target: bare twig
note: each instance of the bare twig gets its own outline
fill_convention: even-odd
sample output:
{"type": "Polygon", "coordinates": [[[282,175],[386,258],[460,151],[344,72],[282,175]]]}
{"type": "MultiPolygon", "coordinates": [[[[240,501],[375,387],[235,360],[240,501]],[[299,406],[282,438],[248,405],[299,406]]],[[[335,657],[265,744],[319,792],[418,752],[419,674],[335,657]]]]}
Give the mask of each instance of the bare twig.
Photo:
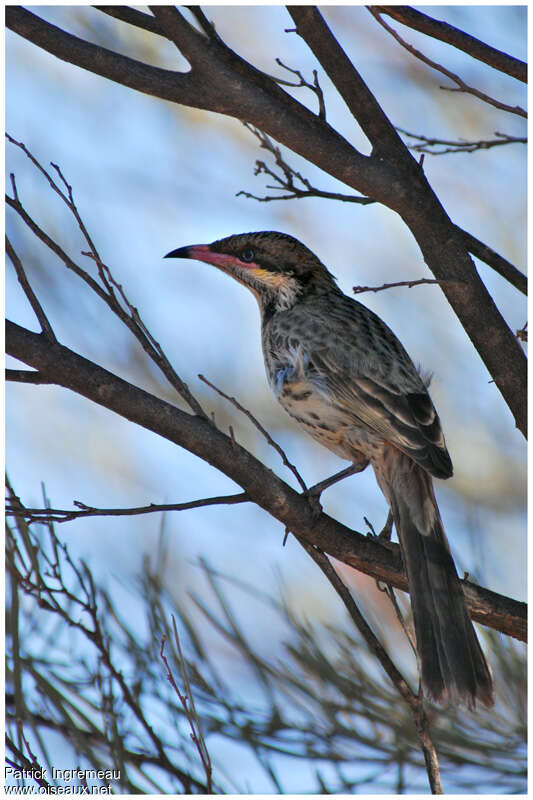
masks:
{"type": "Polygon", "coordinates": [[[230,505],[242,503],[249,501],[248,495],[244,492],[238,494],[207,498],[176,504],[151,504],[147,506],[128,508],[96,508],[85,504],[79,501],[73,501],[79,511],[61,509],[45,508],[30,508],[18,505],[6,505],[5,510],[6,515],[25,518],[28,524],[47,522],[51,521],[61,523],[80,518],[100,516],[135,516],[150,513],[186,510],[213,505],[230,505]]]}
{"type": "Polygon", "coordinates": [[[396,616],[404,632],[414,654],[417,655],[416,644],[414,633],[411,626],[408,625],[399,606],[394,589],[390,584],[383,584],[378,581],[376,583],[378,590],[386,594],[390,601],[394,610],[396,616]]]}
{"type": "Polygon", "coordinates": [[[213,794],[212,775],[212,765],[200,724],[188,675],[187,668],[179,639],[174,615],[171,615],[176,649],[185,687],[185,694],[180,691],[164,653],[166,638],[162,637],[160,655],[167,671],[167,677],[177,696],[183,708],[191,729],[191,738],[199,754],[204,771],[206,782],[207,794],[213,794]]]}
{"type": "Polygon", "coordinates": [[[437,753],[430,733],[429,722],[424,707],[422,697],[414,693],[362,615],[349,590],[333,567],[325,554],[319,549],[296,536],[302,546],[313,559],[336,591],[371,652],[376,656],[384,670],[400,694],[412,710],[415,726],[420,740],[431,790],[433,794],[443,794],[437,753]]]}
{"type": "Polygon", "coordinates": [[[5,240],[6,252],[15,268],[18,279],[31,305],[40,324],[43,333],[51,342],[56,342],[57,340],[51,326],[41,305],[30,285],[26,275],[24,268],[9,239],[6,234],[5,240]]]}
{"type": "MultiPolygon", "coordinates": [[[[11,752],[16,759],[16,762],[6,757],[6,763],[10,765],[14,770],[23,771],[38,784],[38,786],[43,788],[45,793],[52,792],[52,787],[46,779],[47,771],[43,769],[36,761],[33,755],[31,760],[22,752],[6,733],[5,741],[7,749],[11,752]]],[[[27,745],[26,739],[24,742],[27,745]]]]}
{"type": "Polygon", "coordinates": [[[41,546],[38,550],[38,559],[44,559],[43,570],[38,564],[35,576],[28,574],[17,554],[9,550],[6,559],[8,569],[13,577],[23,588],[26,595],[35,599],[41,609],[55,613],[71,627],[84,635],[97,650],[101,663],[108,674],[120,688],[122,700],[152,743],[162,768],[182,782],[184,792],[189,795],[193,789],[205,792],[206,785],[180,769],[167,755],[166,746],[152,726],[128,681],[113,659],[107,634],[102,627],[96,591],[91,574],[83,561],[79,567],[72,559],[66,546],[56,538],[53,525],[49,525],[52,555],[47,554],[41,546]],[[72,590],[63,577],[62,561],[67,565],[75,577],[77,588],[72,590]]]}
{"type": "Polygon", "coordinates": [[[522,117],[527,118],[527,112],[519,106],[511,106],[495,99],[475,88],[467,85],[458,75],[452,72],[440,64],[430,59],[403,39],[396,31],[383,20],[378,6],[367,6],[367,8],[374,17],[393,37],[398,43],[414,56],[424,63],[447,77],[457,85],[454,87],[447,87],[441,86],[440,88],[447,91],[458,91],[470,94],[496,108],[522,117]]]}
{"type": "Polygon", "coordinates": [[[377,292],[388,289],[398,287],[406,287],[411,288],[415,286],[427,284],[439,284],[437,285],[454,283],[456,284],[463,283],[463,281],[440,280],[423,278],[418,280],[403,281],[388,283],[378,286],[373,287],[369,286],[353,286],[352,289],[355,294],[363,293],[368,291],[377,292]]]}
{"type": "Polygon", "coordinates": [[[229,396],[200,374],[199,379],[205,383],[221,396],[230,402],[240,411],[245,414],[265,438],[268,443],[277,451],[281,458],[283,463],[294,475],[304,492],[308,491],[307,486],[294,464],[290,462],[281,446],[277,444],[266,430],[250,411],[244,407],[233,397],[229,396]]]}
{"type": "Polygon", "coordinates": [[[487,150],[499,146],[518,143],[527,144],[527,137],[517,137],[495,132],[496,139],[471,141],[461,140],[448,140],[411,133],[397,126],[399,132],[413,139],[418,140],[417,144],[408,144],[409,149],[416,152],[427,153],[433,155],[439,155],[451,153],[459,153],[464,152],[468,153],[480,150],[487,150]],[[440,150],[431,149],[437,146],[442,146],[445,148],[440,150]]]}
{"type": "Polygon", "coordinates": [[[299,78],[299,83],[293,83],[277,78],[273,78],[280,84],[297,88],[304,87],[309,89],[314,92],[317,97],[319,106],[319,111],[318,115],[320,119],[326,121],[326,112],[323,92],[318,80],[317,70],[313,70],[313,74],[314,82],[311,84],[303,78],[302,74],[299,70],[290,68],[286,65],[278,58],[275,59],[278,65],[295,75],[299,78]]]}
{"type": "Polygon", "coordinates": [[[276,172],[263,161],[256,159],[254,175],[264,174],[271,177],[275,181],[275,185],[266,185],[267,189],[286,192],[286,194],[267,195],[260,197],[242,190],[235,195],[242,196],[262,202],[270,202],[276,200],[299,199],[307,197],[320,197],[326,199],[340,200],[364,205],[374,203],[373,199],[368,197],[324,191],[312,186],[309,181],[297,171],[291,167],[283,157],[280,148],[262,131],[245,122],[245,126],[258,140],[261,147],[273,155],[276,165],[280,171],[276,172]]]}
{"type": "Polygon", "coordinates": [[[25,146],[6,134],[9,141],[21,149],[46,179],[54,190],[65,203],[73,215],[84,238],[91,250],[81,253],[95,262],[103,287],[85,270],[73,261],[56,242],[49,237],[31,218],[23,207],[17,192],[14,176],[12,178],[13,198],[6,196],[6,203],[15,210],[37,237],[42,241],[62,260],[64,264],[82,279],[98,295],[129,329],[137,339],[145,351],[159,368],[173,387],[186,402],[194,413],[203,418],[207,418],[201,406],[191,393],[187,385],[178,375],[168,360],[161,346],[150,333],[144,324],[137,309],[129,301],[121,285],[114,278],[109,267],[104,264],[76,206],[71,187],[57,164],[52,164],[67,192],[62,190],[54,179],[25,146]]]}

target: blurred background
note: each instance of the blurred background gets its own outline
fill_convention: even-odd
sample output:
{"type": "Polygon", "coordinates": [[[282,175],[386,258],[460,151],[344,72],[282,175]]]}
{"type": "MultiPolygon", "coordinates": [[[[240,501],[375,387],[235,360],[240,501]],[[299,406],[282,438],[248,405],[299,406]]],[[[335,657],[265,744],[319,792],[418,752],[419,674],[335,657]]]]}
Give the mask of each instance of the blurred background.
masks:
{"type": "MultiPolygon", "coordinates": [[[[232,424],[237,440],[294,487],[294,478],[246,418],[197,379],[199,372],[250,410],[283,448],[310,486],[346,465],[300,432],[269,393],[262,360],[258,308],[247,290],[203,263],[162,260],[170,249],[251,230],[281,230],[299,238],[328,266],[347,295],[355,286],[431,277],[408,229],[394,213],[377,204],[366,206],[316,199],[262,203],[236,195],[242,190],[258,195],[271,194],[264,176],[254,177],[255,159],[270,160],[240,121],[146,97],[58,60],[8,31],[6,38],[6,114],[8,134],[25,144],[44,166],[57,162],[72,187],[79,210],[100,254],[183,380],[224,431],[232,424]]],[[[415,362],[433,373],[431,393],[442,421],[455,470],[452,480],[435,483],[439,504],[458,567],[494,591],[522,600],[526,593],[525,444],[505,404],[442,293],[433,285],[357,295],[393,328],[415,362]]],[[[70,508],[74,499],[102,508],[178,502],[240,491],[230,480],[194,456],[59,387],[9,384],[6,391],[6,443],[8,475],[16,492],[27,506],[42,506],[42,481],[53,508],[70,508]]],[[[261,510],[247,504],[141,517],[80,520],[57,526],[73,557],[84,558],[123,611],[137,608],[134,590],[144,559],[158,552],[163,534],[167,551],[162,575],[171,597],[180,605],[193,593],[207,600],[210,590],[200,559],[226,575],[239,577],[267,594],[282,595],[294,615],[324,625],[348,626],[340,603],[309,558],[291,538],[282,548],[284,530],[261,510]]],[[[444,139],[492,139],[495,132],[524,136],[524,121],[467,95],[440,89],[451,83],[403,50],[362,6],[326,6],[323,15],[393,123],[408,131],[444,139]]],[[[184,407],[129,333],[96,296],[45,249],[8,208],[6,228],[61,343],[148,391],[184,407]]],[[[471,153],[425,156],[424,167],[429,180],[452,220],[525,271],[525,146],[514,144],[471,153]]],[[[285,30],[293,23],[283,6],[211,6],[205,10],[224,42],[265,72],[290,79],[275,58],[311,79],[315,68],[324,91],[328,121],[365,154],[369,145],[302,40],[285,30]]],[[[79,36],[151,64],[181,71],[188,65],[164,40],[112,19],[91,7],[38,7],[35,13],[79,36]]],[[[15,172],[20,199],[30,214],[77,261],[89,263],[79,252],[87,248],[66,208],[20,150],[6,143],[6,173],[15,172]]],[[[522,6],[431,6],[426,11],[519,58],[526,59],[526,8],[522,6]]],[[[511,105],[525,105],[525,86],[456,50],[390,22],[411,43],[473,85],[511,105]]],[[[358,531],[367,531],[364,516],[379,530],[386,520],[386,505],[369,470],[329,489],[321,498],[325,511],[358,531]]],[[[253,645],[261,654],[281,655],[286,632],[276,615],[267,613],[230,586],[228,590],[253,645]]],[[[401,641],[389,603],[368,577],[340,568],[372,620],[379,619],[389,641],[401,641]]],[[[526,298],[481,262],[479,272],[513,332],[526,323],[526,298]]],[[[7,317],[33,330],[39,329],[9,261],[6,267],[7,317]]],[[[204,633],[231,675],[245,687],[249,676],[238,658],[206,625],[204,633]]],[[[282,148],[287,161],[321,190],[344,192],[347,188],[282,148]]],[[[251,759],[244,770],[254,793],[275,791],[266,774],[251,759]]],[[[287,90],[315,111],[317,98],[305,88],[287,90]]],[[[305,792],[308,774],[303,766],[286,788],[305,792]]],[[[220,758],[241,760],[243,754],[220,743],[220,758]]],[[[71,766],[72,754],[63,753],[64,766],[71,766]]],[[[406,651],[406,669],[414,669],[406,651]]]]}

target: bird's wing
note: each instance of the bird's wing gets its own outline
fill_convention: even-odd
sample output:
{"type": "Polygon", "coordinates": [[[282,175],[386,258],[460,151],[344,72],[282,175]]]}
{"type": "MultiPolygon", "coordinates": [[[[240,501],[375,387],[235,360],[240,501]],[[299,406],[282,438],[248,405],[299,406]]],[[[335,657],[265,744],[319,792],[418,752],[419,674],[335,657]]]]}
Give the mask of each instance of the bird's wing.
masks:
{"type": "Polygon", "coordinates": [[[354,419],[354,423],[364,424],[410,456],[433,475],[440,477],[450,477],[453,471],[438,416],[427,390],[425,383],[399,340],[378,316],[361,304],[340,294],[317,300],[313,309],[301,309],[292,327],[292,337],[299,328],[300,334],[292,343],[302,349],[308,379],[328,400],[354,419]],[[311,317],[314,321],[310,327],[303,322],[311,317]]]}
{"type": "Polygon", "coordinates": [[[350,357],[345,347],[336,347],[314,349],[308,356],[308,378],[335,406],[354,418],[355,423],[362,423],[399,448],[435,476],[448,478],[452,473],[451,461],[447,451],[438,415],[428,394],[421,381],[419,387],[413,386],[414,391],[402,389],[394,381],[362,374],[357,361],[350,357]]]}

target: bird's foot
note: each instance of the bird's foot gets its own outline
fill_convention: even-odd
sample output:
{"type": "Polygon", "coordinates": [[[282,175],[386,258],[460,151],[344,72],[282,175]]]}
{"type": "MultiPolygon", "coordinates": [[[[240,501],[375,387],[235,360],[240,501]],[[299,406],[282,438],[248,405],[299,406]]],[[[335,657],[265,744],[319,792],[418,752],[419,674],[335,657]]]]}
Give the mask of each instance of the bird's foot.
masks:
{"type": "Polygon", "coordinates": [[[393,520],[392,512],[389,509],[388,517],[382,530],[377,535],[371,522],[364,516],[364,520],[369,529],[366,537],[374,539],[386,546],[389,546],[392,532],[393,520]]]}
{"type": "Polygon", "coordinates": [[[314,486],[309,488],[304,492],[302,493],[304,497],[306,497],[311,508],[313,517],[315,520],[319,517],[323,510],[323,508],[319,498],[323,490],[319,483],[314,486]]]}
{"type": "Polygon", "coordinates": [[[326,489],[345,478],[362,471],[368,466],[369,460],[362,456],[358,461],[354,461],[351,465],[307,489],[303,494],[307,497],[312,508],[314,517],[319,516],[323,509],[319,499],[322,492],[326,489]]]}

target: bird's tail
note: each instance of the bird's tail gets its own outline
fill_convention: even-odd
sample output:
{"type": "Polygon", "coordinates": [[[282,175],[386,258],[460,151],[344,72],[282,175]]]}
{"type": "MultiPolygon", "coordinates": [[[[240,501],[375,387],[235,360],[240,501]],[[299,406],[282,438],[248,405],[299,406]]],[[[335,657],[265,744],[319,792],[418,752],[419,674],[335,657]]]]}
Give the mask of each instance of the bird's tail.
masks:
{"type": "Polygon", "coordinates": [[[378,480],[390,503],[400,542],[408,579],[422,684],[426,694],[438,702],[465,703],[472,709],[478,700],[487,706],[493,705],[493,687],[491,671],[484,656],[468,613],[462,588],[448,545],[435,498],[431,476],[408,457],[395,450],[394,469],[376,470],[378,480]]]}

